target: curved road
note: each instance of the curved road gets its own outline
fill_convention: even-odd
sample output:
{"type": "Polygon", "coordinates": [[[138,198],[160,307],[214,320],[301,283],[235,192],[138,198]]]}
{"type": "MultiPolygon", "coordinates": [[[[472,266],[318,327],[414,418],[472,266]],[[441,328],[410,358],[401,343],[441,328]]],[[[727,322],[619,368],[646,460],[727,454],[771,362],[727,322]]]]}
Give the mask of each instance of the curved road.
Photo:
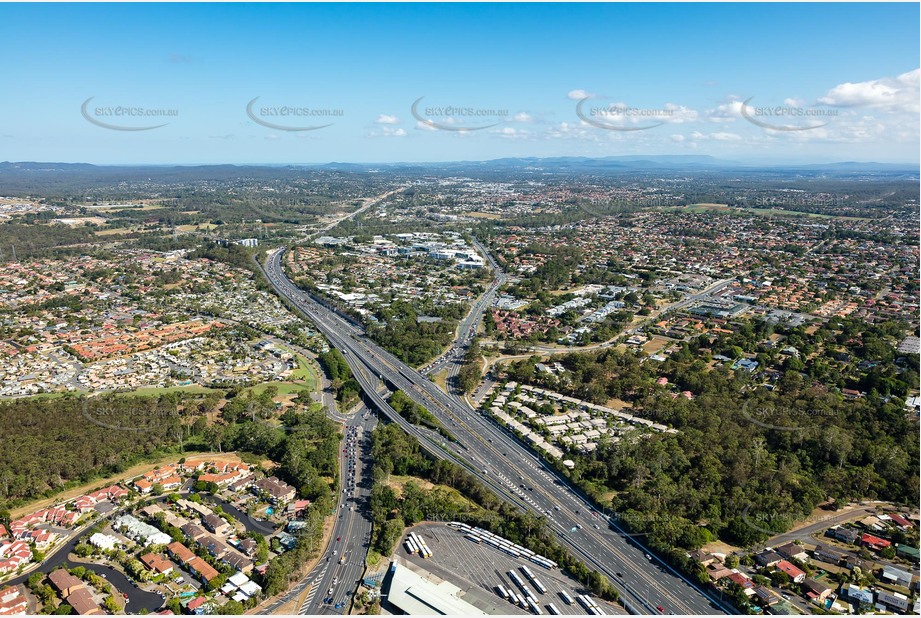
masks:
{"type": "Polygon", "coordinates": [[[609,524],[619,535],[594,522],[606,520],[590,516],[592,504],[555,471],[547,467],[523,445],[457,398],[446,394],[426,378],[362,336],[359,329],[319,304],[287,279],[281,266],[282,251],[271,253],[265,273],[277,291],[303,311],[335,346],[342,351],[366,392],[381,410],[410,433],[419,437],[423,447],[440,457],[447,457],[461,464],[502,497],[521,508],[549,516],[548,527],[556,531],[563,543],[589,565],[608,576],[622,592],[622,599],[630,610],[636,613],[657,613],[656,605],[662,605],[666,611],[687,614],[713,614],[731,610],[656,558],[647,559],[641,541],[626,538],[613,521],[609,524]],[[381,377],[431,411],[460,442],[447,445],[434,443],[414,426],[406,426],[385,401],[376,399],[368,390],[372,379],[381,377]],[[520,483],[530,488],[526,493],[519,488],[520,483]]]}

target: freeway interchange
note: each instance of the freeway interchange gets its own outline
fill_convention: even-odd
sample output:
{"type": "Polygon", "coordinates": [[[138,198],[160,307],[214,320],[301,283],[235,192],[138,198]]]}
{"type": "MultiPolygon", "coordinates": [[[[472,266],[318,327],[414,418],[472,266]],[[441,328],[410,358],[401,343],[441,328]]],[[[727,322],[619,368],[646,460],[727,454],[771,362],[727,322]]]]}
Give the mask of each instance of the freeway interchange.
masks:
{"type": "MultiPolygon", "coordinates": [[[[671,567],[650,554],[640,539],[620,529],[615,521],[594,512],[594,505],[562,476],[545,464],[514,436],[471,408],[464,400],[442,391],[426,377],[365,337],[360,327],[331,310],[294,285],[284,273],[282,263],[284,248],[271,252],[264,268],[267,278],[276,291],[306,315],[333,346],[341,351],[370,403],[384,415],[418,440],[421,447],[433,456],[456,462],[499,496],[522,510],[545,517],[547,527],[572,554],[608,578],[620,592],[622,604],[633,614],[671,613],[693,614],[736,613],[707,592],[700,589],[671,567]],[[437,434],[411,424],[394,411],[379,390],[382,382],[391,390],[398,389],[431,412],[452,435],[456,441],[447,441],[437,434]]],[[[455,346],[464,347],[478,319],[498,285],[496,281],[479,301],[460,329],[461,338],[455,346]]]]}

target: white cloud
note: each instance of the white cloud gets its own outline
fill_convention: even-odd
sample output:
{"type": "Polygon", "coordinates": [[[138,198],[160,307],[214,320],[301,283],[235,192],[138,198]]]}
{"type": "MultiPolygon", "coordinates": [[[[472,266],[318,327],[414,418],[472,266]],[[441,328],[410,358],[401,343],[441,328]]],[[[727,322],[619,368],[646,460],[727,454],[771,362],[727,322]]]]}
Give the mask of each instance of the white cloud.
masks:
{"type": "Polygon", "coordinates": [[[784,99],[783,103],[787,106],[794,107],[802,107],[806,102],[802,99],[794,97],[791,97],[784,99]]]}
{"type": "Polygon", "coordinates": [[[699,119],[699,115],[698,111],[681,105],[668,103],[662,108],[670,114],[663,116],[659,116],[653,117],[657,120],[664,120],[665,122],[678,124],[686,122],[694,122],[699,119]]]}
{"type": "Polygon", "coordinates": [[[517,129],[512,127],[504,127],[497,131],[500,136],[505,139],[520,139],[530,137],[529,132],[521,129],[517,129]]]}
{"type": "Polygon", "coordinates": [[[679,134],[674,134],[670,136],[670,138],[673,142],[680,143],[685,141],[685,137],[683,135],[679,134]]]}
{"type": "Polygon", "coordinates": [[[569,99],[574,100],[579,100],[591,97],[592,95],[586,91],[582,89],[571,90],[567,95],[569,99]]]}
{"type": "Polygon", "coordinates": [[[513,121],[518,122],[533,122],[533,117],[529,114],[525,112],[519,112],[513,117],[513,121]]]}
{"type": "Polygon", "coordinates": [[[695,131],[691,133],[690,137],[695,140],[733,141],[738,141],[742,139],[740,135],[734,133],[724,132],[715,132],[706,134],[699,131],[695,131]]]}
{"type": "Polygon", "coordinates": [[[376,124],[387,125],[394,125],[400,122],[398,117],[394,115],[380,114],[375,121],[376,124]]]}
{"type": "Polygon", "coordinates": [[[736,96],[730,96],[728,102],[719,105],[713,109],[707,110],[706,114],[708,119],[712,122],[716,122],[720,123],[727,122],[733,122],[741,117],[742,102],[736,96]]]}
{"type": "Polygon", "coordinates": [[[919,109],[919,96],[921,80],[921,69],[916,69],[893,78],[889,77],[856,83],[848,82],[836,86],[831,89],[822,97],[818,98],[819,103],[836,107],[859,107],[882,108],[894,111],[917,113],[919,109]]]}

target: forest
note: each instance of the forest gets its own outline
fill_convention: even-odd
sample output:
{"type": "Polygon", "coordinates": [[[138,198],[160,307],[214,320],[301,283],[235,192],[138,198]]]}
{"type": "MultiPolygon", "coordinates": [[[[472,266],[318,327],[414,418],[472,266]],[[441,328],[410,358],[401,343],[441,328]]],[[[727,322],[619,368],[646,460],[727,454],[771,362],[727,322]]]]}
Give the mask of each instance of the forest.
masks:
{"type": "MultiPolygon", "coordinates": [[[[641,356],[611,349],[602,352],[565,354],[560,360],[568,370],[567,379],[547,386],[600,404],[615,396],[632,404],[635,414],[678,429],[678,435],[626,433],[617,444],[602,441],[595,453],[578,456],[570,477],[598,500],[613,491],[609,504],[628,528],[648,535],[652,546],[667,554],[672,547],[696,548],[716,538],[744,547],[765,540],[767,531],[782,532],[822,503],[833,508],[850,500],[873,499],[913,505],[919,503],[918,425],[905,414],[904,394],[917,386],[917,356],[895,358],[891,343],[903,334],[897,325],[883,323],[857,331],[854,322],[842,321],[819,329],[811,338],[798,329],[783,331],[787,341],[799,348],[804,361],[774,358],[774,352],[762,351],[755,358],[780,368],[764,374],[730,370],[729,363],[710,368],[711,353],[739,358],[768,333],[768,326],[748,323],[731,335],[691,339],[662,363],[643,363],[641,356]],[[847,365],[837,366],[829,353],[844,345],[854,356],[847,365]],[[866,397],[844,398],[839,387],[866,388],[866,397]],[[875,360],[863,372],[855,369],[862,358],[875,360]],[[684,389],[693,392],[693,400],[673,396],[684,389]],[[659,377],[668,378],[669,386],[656,384],[659,377]]],[[[509,378],[534,382],[533,359],[512,365],[509,378]]]]}
{"type": "Polygon", "coordinates": [[[4,428],[4,436],[0,443],[0,500],[7,508],[53,494],[66,488],[120,472],[139,462],[179,451],[185,446],[194,448],[197,437],[204,433],[206,423],[203,415],[216,404],[214,395],[196,396],[170,393],[157,397],[131,397],[114,395],[97,397],[31,398],[0,402],[0,423],[4,428]]]}
{"type": "Polygon", "coordinates": [[[402,361],[412,366],[418,366],[437,356],[452,342],[458,321],[466,314],[467,306],[461,303],[441,304],[429,299],[412,303],[401,300],[396,300],[386,306],[379,306],[374,314],[379,323],[373,322],[367,325],[366,331],[369,337],[396,356],[402,361]],[[420,316],[439,318],[439,321],[419,320],[420,316]]]}

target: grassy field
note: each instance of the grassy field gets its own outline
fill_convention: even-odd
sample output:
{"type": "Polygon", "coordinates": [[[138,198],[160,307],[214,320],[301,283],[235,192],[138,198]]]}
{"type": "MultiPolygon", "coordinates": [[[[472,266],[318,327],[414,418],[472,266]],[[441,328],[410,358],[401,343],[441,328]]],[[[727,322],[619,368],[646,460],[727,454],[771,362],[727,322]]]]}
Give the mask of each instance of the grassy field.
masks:
{"type": "Polygon", "coordinates": [[[318,382],[317,370],[315,365],[310,360],[290,349],[283,346],[277,346],[281,349],[295,356],[298,364],[298,368],[292,372],[290,378],[293,380],[303,382],[303,387],[312,390],[316,390],[318,382]]]}
{"type": "Polygon", "coordinates": [[[193,384],[192,385],[161,388],[159,387],[142,387],[133,391],[122,393],[124,395],[158,395],[170,392],[179,392],[195,394],[205,394],[215,392],[221,392],[217,389],[215,389],[193,384]]]}
{"type": "Polygon", "coordinates": [[[442,391],[447,392],[446,380],[447,378],[447,368],[432,375],[433,382],[439,387],[442,391]]]}
{"type": "Polygon", "coordinates": [[[769,217],[801,217],[821,219],[837,219],[868,220],[867,218],[814,213],[772,208],[732,207],[725,204],[716,204],[703,203],[689,205],[663,208],[664,211],[697,213],[714,212],[729,214],[752,214],[769,217]]]}
{"type": "Polygon", "coordinates": [[[246,389],[242,392],[258,395],[265,391],[268,387],[273,386],[278,387],[278,395],[289,395],[296,394],[305,390],[310,390],[303,384],[291,382],[265,382],[246,389]]]}

